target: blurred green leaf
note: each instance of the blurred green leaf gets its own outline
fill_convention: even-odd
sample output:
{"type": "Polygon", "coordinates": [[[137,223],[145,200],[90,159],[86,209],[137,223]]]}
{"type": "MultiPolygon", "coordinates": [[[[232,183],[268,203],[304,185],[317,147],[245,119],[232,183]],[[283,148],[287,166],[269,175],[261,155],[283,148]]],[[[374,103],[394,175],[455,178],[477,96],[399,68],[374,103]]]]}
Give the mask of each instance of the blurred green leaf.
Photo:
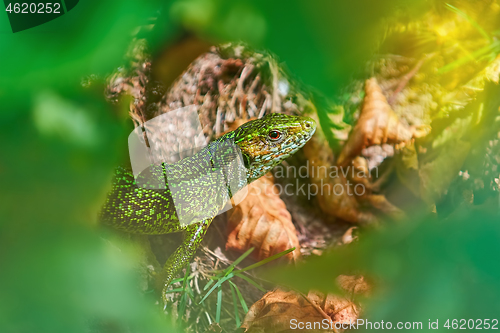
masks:
{"type": "Polygon", "coordinates": [[[127,329],[136,332],[156,332],[161,329],[171,329],[153,305],[153,299],[145,298],[138,289],[138,277],[134,271],[138,263],[137,251],[124,244],[109,241],[99,237],[95,232],[83,226],[76,226],[70,223],[66,225],[53,225],[41,223],[28,226],[4,225],[0,235],[0,243],[2,274],[0,278],[0,332],[88,332],[92,329],[98,332],[109,324],[123,331],[127,329]]]}
{"type": "Polygon", "coordinates": [[[173,331],[172,327],[154,304],[154,300],[139,290],[141,260],[136,249],[100,231],[93,226],[111,178],[113,168],[123,159],[129,130],[115,110],[103,98],[103,80],[98,80],[88,87],[81,87],[82,76],[93,73],[101,77],[120,64],[137,25],[145,23],[154,12],[151,3],[135,4],[129,1],[105,3],[82,2],[66,15],[45,25],[16,34],[2,33],[0,38],[3,48],[0,59],[5,66],[0,79],[0,100],[2,104],[0,135],[2,146],[0,169],[2,175],[0,221],[0,296],[0,332],[146,332],[173,331]]]}
{"type": "MultiPolygon", "coordinates": [[[[9,97],[10,103],[26,105],[32,92],[50,87],[62,90],[78,85],[83,76],[91,74],[105,75],[121,65],[128,46],[132,38],[132,34],[139,26],[149,24],[149,19],[153,18],[161,7],[162,1],[151,0],[138,2],[131,0],[91,1],[80,1],[74,9],[54,20],[42,25],[14,34],[9,29],[0,35],[0,42],[3,50],[0,54],[0,63],[4,64],[0,81],[0,101],[9,97]]],[[[168,31],[163,31],[164,41],[169,36],[168,31]]],[[[0,23],[0,27],[7,25],[5,21],[0,23]]],[[[2,15],[2,20],[7,20],[6,15],[2,15]]],[[[4,107],[2,111],[5,112],[10,109],[4,107]]]]}
{"type": "Polygon", "coordinates": [[[39,93],[35,100],[33,111],[34,122],[36,127],[42,135],[49,136],[54,136],[62,140],[68,140],[76,145],[91,146],[98,144],[100,140],[100,135],[97,130],[97,126],[85,109],[67,100],[62,99],[60,96],[48,91],[44,91],[39,93]]]}

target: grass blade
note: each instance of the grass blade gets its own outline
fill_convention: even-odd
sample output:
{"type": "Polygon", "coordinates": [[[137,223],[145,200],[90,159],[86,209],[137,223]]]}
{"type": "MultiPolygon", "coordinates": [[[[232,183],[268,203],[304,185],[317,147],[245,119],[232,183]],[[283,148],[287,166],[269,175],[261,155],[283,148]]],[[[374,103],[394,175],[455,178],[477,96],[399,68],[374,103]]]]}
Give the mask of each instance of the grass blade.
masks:
{"type": "Polygon", "coordinates": [[[183,279],[182,291],[182,295],[179,304],[179,318],[183,318],[187,303],[188,294],[187,294],[186,290],[188,283],[188,278],[190,274],[190,265],[189,262],[186,266],[186,272],[183,279]]]}
{"type": "Polygon", "coordinates": [[[261,266],[267,263],[277,259],[295,250],[295,247],[292,248],[284,251],[267,258],[256,263],[234,272],[236,274],[237,274],[256,268],[261,266]]]}
{"type": "Polygon", "coordinates": [[[253,252],[254,248],[253,247],[248,250],[231,264],[226,270],[225,276],[229,275],[234,269],[236,265],[237,265],[249,255],[253,252]]]}
{"type": "Polygon", "coordinates": [[[175,283],[180,282],[184,280],[184,277],[180,278],[173,279],[170,283],[170,285],[174,284],[175,283]]]}
{"type": "Polygon", "coordinates": [[[230,285],[234,287],[236,291],[238,297],[240,301],[240,303],[246,315],[247,312],[248,314],[248,310],[249,310],[245,300],[242,295],[239,289],[236,284],[235,284],[231,281],[229,281],[230,285]]]}
{"type": "Polygon", "coordinates": [[[185,290],[181,287],[182,288],[178,288],[165,291],[165,293],[170,293],[181,292],[185,290]]]}
{"type": "MultiPolygon", "coordinates": [[[[249,255],[254,249],[255,248],[252,248],[248,250],[231,264],[224,272],[225,272],[223,277],[219,279],[215,285],[210,289],[200,302],[200,304],[217,288],[219,288],[222,284],[224,282],[235,276],[232,272],[236,266],[237,265],[249,255]]],[[[208,289],[212,284],[214,280],[211,281],[205,285],[204,290],[208,289]]]]}
{"type": "Polygon", "coordinates": [[[208,312],[206,310],[205,313],[207,318],[207,322],[208,320],[209,325],[212,325],[212,320],[208,312]]]}
{"type": "Polygon", "coordinates": [[[223,288],[219,287],[217,297],[217,301],[216,318],[216,322],[219,323],[220,323],[220,319],[222,306],[222,289],[223,288]]]}
{"type": "Polygon", "coordinates": [[[253,285],[260,290],[264,292],[266,292],[268,291],[264,289],[254,281],[248,277],[242,274],[237,274],[237,276],[243,279],[253,285]]]}
{"type": "Polygon", "coordinates": [[[232,272],[237,264],[238,264],[250,254],[254,249],[255,248],[252,248],[248,250],[238,258],[229,266],[223,271],[221,273],[214,277],[214,279],[210,281],[205,285],[204,290],[206,290],[213,284],[215,280],[219,280],[222,276],[226,277],[227,276],[232,272]]]}
{"type": "Polygon", "coordinates": [[[253,285],[261,291],[265,292],[267,291],[249,278],[239,273],[242,273],[249,270],[263,265],[269,262],[277,259],[295,250],[295,247],[272,256],[240,270],[233,272],[234,268],[254,250],[254,248],[252,248],[247,251],[236,260],[225,270],[224,277],[218,279],[218,280],[212,287],[213,281],[216,280],[212,280],[205,285],[204,290],[208,289],[211,285],[211,288],[205,295],[199,303],[200,304],[204,302],[207,298],[218,287],[220,291],[221,286],[225,281],[229,280],[236,275],[240,277],[253,285]]]}
{"type": "Polygon", "coordinates": [[[179,305],[178,317],[182,319],[183,318],[186,307],[187,299],[187,294],[185,293],[183,293],[180,300],[179,305]]]}
{"type": "Polygon", "coordinates": [[[207,293],[200,302],[200,304],[217,288],[221,286],[223,282],[225,282],[235,276],[233,275],[235,274],[231,273],[229,275],[217,281],[217,282],[207,293]]]}
{"type": "Polygon", "coordinates": [[[206,291],[209,287],[210,289],[210,287],[215,281],[215,279],[212,280],[211,280],[204,286],[203,290],[206,291]]]}
{"type": "Polygon", "coordinates": [[[189,297],[194,301],[194,299],[195,299],[193,290],[190,284],[188,283],[186,288],[186,292],[189,297]]]}
{"type": "MultiPolygon", "coordinates": [[[[500,41],[494,41],[493,43],[489,44],[472,53],[473,58],[479,58],[492,52],[495,53],[500,50],[500,41]]],[[[469,56],[465,56],[454,61],[438,69],[437,74],[443,74],[461,66],[471,61],[469,56]]]]}
{"type": "Polygon", "coordinates": [[[231,294],[232,294],[234,310],[235,314],[236,328],[239,328],[241,324],[240,317],[239,318],[238,304],[237,302],[235,288],[234,288],[232,283],[230,284],[231,294]]]}

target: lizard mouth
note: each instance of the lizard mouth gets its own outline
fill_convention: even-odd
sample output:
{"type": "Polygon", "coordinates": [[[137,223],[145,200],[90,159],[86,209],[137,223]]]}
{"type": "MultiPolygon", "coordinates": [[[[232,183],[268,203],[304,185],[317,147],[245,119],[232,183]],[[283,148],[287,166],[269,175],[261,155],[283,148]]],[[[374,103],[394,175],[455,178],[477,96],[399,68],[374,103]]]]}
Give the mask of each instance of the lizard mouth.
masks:
{"type": "Polygon", "coordinates": [[[282,149],[286,152],[286,155],[290,155],[294,153],[299,149],[303,147],[310,139],[316,130],[316,122],[311,118],[307,117],[303,117],[299,122],[300,126],[301,126],[301,130],[296,132],[294,140],[289,140],[282,149]]]}
{"type": "Polygon", "coordinates": [[[302,140],[306,140],[302,143],[304,144],[311,138],[314,133],[315,133],[317,124],[316,123],[312,118],[306,117],[301,121],[301,123],[303,131],[302,140]]]}

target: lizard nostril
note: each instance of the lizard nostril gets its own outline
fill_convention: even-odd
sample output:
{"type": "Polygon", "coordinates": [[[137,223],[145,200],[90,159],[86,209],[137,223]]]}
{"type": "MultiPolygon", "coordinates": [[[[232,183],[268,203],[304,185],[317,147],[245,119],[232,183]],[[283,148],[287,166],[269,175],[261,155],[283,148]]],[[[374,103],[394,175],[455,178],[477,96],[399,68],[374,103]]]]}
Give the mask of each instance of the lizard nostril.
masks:
{"type": "Polygon", "coordinates": [[[306,123],[305,126],[306,128],[310,128],[311,127],[310,123],[306,123]]]}

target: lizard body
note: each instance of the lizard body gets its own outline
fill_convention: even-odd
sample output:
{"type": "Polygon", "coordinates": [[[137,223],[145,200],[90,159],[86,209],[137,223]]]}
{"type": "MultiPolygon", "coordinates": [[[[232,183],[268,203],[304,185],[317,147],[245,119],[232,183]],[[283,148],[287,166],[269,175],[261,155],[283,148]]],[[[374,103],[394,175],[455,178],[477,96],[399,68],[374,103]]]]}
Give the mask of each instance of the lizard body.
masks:
{"type": "MultiPolygon", "coordinates": [[[[244,176],[236,186],[236,190],[261,177],[276,165],[299,149],[310,139],[317,125],[311,118],[285,115],[274,113],[259,119],[248,122],[211,143],[195,155],[173,164],[154,166],[147,171],[149,179],[153,179],[153,183],[169,185],[165,188],[140,187],[131,171],[121,168],[117,169],[114,182],[100,215],[101,222],[117,229],[136,234],[163,234],[184,231],[185,235],[182,243],[167,261],[160,276],[163,298],[167,286],[173,278],[192,257],[202,240],[212,220],[217,213],[236,192],[234,186],[227,192],[226,183],[215,178],[200,179],[207,171],[225,167],[229,160],[234,159],[234,146],[238,148],[244,161],[244,176]],[[179,212],[184,216],[191,216],[197,223],[182,225],[179,221],[179,212]],[[177,184],[170,184],[167,179],[172,177],[182,180],[177,184]],[[204,216],[198,222],[195,216],[204,216]],[[183,205],[173,205],[182,201],[183,205]]],[[[228,168],[228,173],[235,172],[228,168]]],[[[228,179],[233,175],[227,174],[228,179]]]]}

